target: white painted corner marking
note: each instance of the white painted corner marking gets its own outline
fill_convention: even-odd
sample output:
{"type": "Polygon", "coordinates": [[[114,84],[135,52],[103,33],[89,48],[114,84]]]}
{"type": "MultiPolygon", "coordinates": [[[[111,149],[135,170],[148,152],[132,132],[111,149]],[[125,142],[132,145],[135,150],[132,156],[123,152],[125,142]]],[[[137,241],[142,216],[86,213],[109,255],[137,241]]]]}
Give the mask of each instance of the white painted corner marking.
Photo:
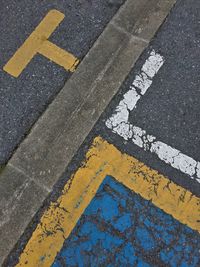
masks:
{"type": "Polygon", "coordinates": [[[164,63],[164,58],[153,50],[150,54],[148,59],[145,62],[141,70],[141,73],[135,77],[129,90],[124,95],[118,106],[116,108],[114,114],[106,121],[105,125],[115,133],[122,137],[126,140],[132,140],[132,142],[142,148],[146,151],[149,151],[157,155],[159,159],[186,174],[200,183],[200,162],[195,161],[194,159],[182,153],[178,150],[160,141],[157,141],[155,137],[146,133],[146,131],[140,128],[129,123],[129,112],[136,108],[137,103],[141,97],[145,94],[150,87],[152,83],[154,77],[157,73],[164,63]]]}

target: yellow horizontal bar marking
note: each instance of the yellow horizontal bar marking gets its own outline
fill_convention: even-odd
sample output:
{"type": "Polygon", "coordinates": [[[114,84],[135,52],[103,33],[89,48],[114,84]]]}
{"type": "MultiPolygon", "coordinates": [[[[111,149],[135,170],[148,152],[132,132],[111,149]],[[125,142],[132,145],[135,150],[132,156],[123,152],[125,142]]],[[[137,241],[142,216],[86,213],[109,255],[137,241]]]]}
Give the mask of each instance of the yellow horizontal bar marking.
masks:
{"type": "Polygon", "coordinates": [[[200,232],[200,199],[195,196],[190,192],[172,182],[167,178],[143,164],[136,159],[128,155],[121,153],[117,148],[98,137],[94,141],[93,145],[87,153],[85,162],[70,179],[64,188],[62,194],[55,203],[51,203],[50,207],[44,213],[41,220],[21,255],[17,266],[27,266],[31,267],[40,266],[51,266],[57,254],[61,249],[65,239],[68,237],[83,213],[95,195],[99,187],[106,175],[110,175],[118,181],[140,195],[144,198],[152,201],[152,203],[184,224],[186,224],[193,229],[200,232]]]}
{"type": "Polygon", "coordinates": [[[48,41],[47,40],[57,27],[64,18],[64,14],[56,10],[51,10],[45,17],[31,34],[25,41],[3,68],[4,71],[15,77],[18,77],[32,59],[37,53],[41,53],[51,60],[65,68],[66,70],[70,70],[74,71],[74,69],[78,62],[78,59],[74,57],[74,56],[53,44],[48,41]]]}

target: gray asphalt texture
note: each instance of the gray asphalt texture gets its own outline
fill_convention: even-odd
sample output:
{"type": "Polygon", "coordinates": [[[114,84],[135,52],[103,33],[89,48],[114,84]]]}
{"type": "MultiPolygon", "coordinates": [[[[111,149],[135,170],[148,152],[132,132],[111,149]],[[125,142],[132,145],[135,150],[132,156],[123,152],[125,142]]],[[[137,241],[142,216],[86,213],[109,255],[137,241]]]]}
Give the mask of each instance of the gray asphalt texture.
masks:
{"type": "MultiPolygon", "coordinates": [[[[19,255],[37,224],[41,215],[51,201],[54,201],[60,194],[64,185],[71,175],[81,164],[87,151],[95,137],[100,135],[105,139],[116,146],[119,150],[133,156],[159,172],[167,176],[171,180],[189,190],[200,198],[200,185],[179,171],[173,168],[161,161],[154,155],[141,149],[130,142],[125,141],[105,127],[105,122],[111,115],[121,99],[124,93],[128,90],[133,78],[140,70],[145,61],[148,57],[150,51],[154,49],[165,57],[165,64],[154,79],[153,84],[137,105],[137,108],[130,117],[130,121],[134,121],[134,124],[141,127],[167,144],[172,146],[199,161],[200,157],[200,140],[199,136],[200,128],[199,122],[200,116],[199,103],[200,105],[200,77],[199,73],[200,65],[199,57],[200,43],[200,34],[199,30],[200,24],[200,2],[195,0],[178,0],[177,3],[151,43],[141,56],[116,95],[99,120],[67,168],[65,173],[55,186],[53,191],[31,223],[11,254],[7,261],[5,266],[13,266],[17,261],[19,255]]],[[[177,238],[179,234],[177,231],[177,238]]]]}
{"type": "Polygon", "coordinates": [[[48,12],[50,9],[56,9],[65,14],[65,18],[49,39],[51,41],[60,47],[70,52],[80,59],[82,59],[88,51],[109,21],[113,16],[124,1],[125,0],[79,0],[75,1],[71,0],[65,0],[25,1],[9,0],[1,2],[0,31],[1,36],[0,49],[1,60],[0,61],[0,165],[5,164],[15,149],[23,139],[34,123],[64,85],[71,74],[59,66],[40,55],[35,56],[30,63],[18,78],[15,78],[3,71],[3,67],[16,51],[23,43],[48,12]]]}

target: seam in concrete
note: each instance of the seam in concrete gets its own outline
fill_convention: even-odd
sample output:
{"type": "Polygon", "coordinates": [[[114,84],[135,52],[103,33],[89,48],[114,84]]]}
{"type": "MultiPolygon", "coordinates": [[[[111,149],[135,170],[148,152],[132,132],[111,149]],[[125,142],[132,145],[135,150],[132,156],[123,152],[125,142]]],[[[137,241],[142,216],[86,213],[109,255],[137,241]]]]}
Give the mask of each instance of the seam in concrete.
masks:
{"type": "Polygon", "coordinates": [[[133,38],[133,39],[141,41],[147,44],[150,42],[148,40],[137,36],[132,34],[133,33],[131,33],[127,31],[123,28],[118,25],[115,25],[117,24],[113,21],[112,21],[109,23],[113,26],[119,31],[123,33],[129,37],[133,38]]]}
{"type": "Polygon", "coordinates": [[[8,162],[8,166],[9,166],[18,172],[22,174],[30,180],[28,181],[30,181],[34,182],[37,186],[46,191],[49,193],[51,192],[51,189],[44,185],[40,183],[27,174],[26,172],[16,166],[10,162],[8,162]]]}

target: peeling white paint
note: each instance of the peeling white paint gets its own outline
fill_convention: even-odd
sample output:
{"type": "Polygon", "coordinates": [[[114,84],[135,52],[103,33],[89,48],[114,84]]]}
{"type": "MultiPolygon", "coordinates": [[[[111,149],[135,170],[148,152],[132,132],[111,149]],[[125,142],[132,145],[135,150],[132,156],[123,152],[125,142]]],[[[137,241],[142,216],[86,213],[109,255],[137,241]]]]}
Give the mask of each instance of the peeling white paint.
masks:
{"type": "Polygon", "coordinates": [[[149,57],[144,64],[142,68],[141,74],[137,75],[136,76],[128,92],[124,94],[123,100],[121,100],[115,111],[115,114],[112,115],[111,118],[106,121],[106,126],[109,128],[115,127],[119,125],[120,123],[124,122],[128,122],[129,115],[129,111],[131,111],[135,108],[138,101],[141,97],[143,95],[144,95],[152,83],[152,79],[159,70],[163,64],[165,62],[164,61],[163,57],[153,51],[152,50],[149,57]]]}
{"type": "Polygon", "coordinates": [[[125,93],[122,99],[119,104],[116,108],[114,113],[106,122],[106,126],[110,129],[115,133],[122,137],[126,140],[132,140],[133,143],[147,151],[151,152],[157,155],[159,159],[170,165],[174,168],[188,175],[200,183],[200,162],[195,161],[194,159],[184,154],[180,151],[160,141],[156,140],[156,137],[147,134],[146,131],[140,128],[129,123],[129,112],[135,108],[138,101],[146,92],[151,85],[153,78],[162,66],[164,62],[164,58],[160,55],[154,51],[152,51],[149,57],[146,61],[143,66],[140,74],[136,76],[131,86],[129,91],[125,93]]]}

